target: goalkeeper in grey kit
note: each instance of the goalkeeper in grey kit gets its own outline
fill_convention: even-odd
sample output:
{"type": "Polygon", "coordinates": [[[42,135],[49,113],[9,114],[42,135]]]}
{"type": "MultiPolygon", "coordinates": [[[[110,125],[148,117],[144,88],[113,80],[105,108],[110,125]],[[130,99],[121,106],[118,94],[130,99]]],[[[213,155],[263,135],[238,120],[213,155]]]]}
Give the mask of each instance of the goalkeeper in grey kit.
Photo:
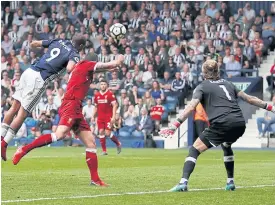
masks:
{"type": "Polygon", "coordinates": [[[245,122],[242,112],[236,100],[240,98],[245,101],[260,108],[262,108],[275,113],[275,107],[253,96],[248,95],[242,91],[238,89],[230,82],[220,78],[220,75],[217,62],[213,60],[207,60],[202,67],[203,76],[205,80],[194,89],[193,97],[191,101],[180,115],[176,121],[171,124],[168,128],[160,131],[160,136],[165,137],[173,135],[182,122],[184,122],[200,102],[203,106],[208,116],[210,124],[209,128],[206,128],[203,132],[190,148],[184,164],[182,177],[179,183],[170,190],[172,192],[188,191],[188,180],[194,169],[197,159],[201,153],[213,147],[221,145],[224,155],[224,162],[227,173],[227,181],[225,189],[228,190],[235,190],[234,175],[234,154],[231,145],[239,139],[242,136],[246,129],[245,122]]]}

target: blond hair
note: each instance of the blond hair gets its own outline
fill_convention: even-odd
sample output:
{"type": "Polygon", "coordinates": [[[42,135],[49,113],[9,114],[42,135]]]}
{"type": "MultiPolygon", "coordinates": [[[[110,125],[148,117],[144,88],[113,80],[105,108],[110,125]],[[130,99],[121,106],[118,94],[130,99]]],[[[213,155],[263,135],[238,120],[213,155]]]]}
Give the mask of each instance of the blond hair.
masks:
{"type": "Polygon", "coordinates": [[[202,68],[203,75],[205,79],[219,80],[218,79],[220,78],[220,74],[217,62],[216,61],[211,59],[212,60],[208,60],[203,63],[202,68]]]}

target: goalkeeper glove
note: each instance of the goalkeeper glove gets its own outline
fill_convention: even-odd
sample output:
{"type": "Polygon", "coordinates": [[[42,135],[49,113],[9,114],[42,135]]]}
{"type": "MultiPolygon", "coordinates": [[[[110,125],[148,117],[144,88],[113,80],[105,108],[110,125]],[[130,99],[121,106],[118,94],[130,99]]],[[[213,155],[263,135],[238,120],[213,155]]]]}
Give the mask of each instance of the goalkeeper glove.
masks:
{"type": "Polygon", "coordinates": [[[181,124],[183,122],[179,119],[178,119],[172,123],[167,127],[169,128],[164,129],[159,132],[160,136],[163,137],[167,138],[168,136],[172,136],[181,124]]]}

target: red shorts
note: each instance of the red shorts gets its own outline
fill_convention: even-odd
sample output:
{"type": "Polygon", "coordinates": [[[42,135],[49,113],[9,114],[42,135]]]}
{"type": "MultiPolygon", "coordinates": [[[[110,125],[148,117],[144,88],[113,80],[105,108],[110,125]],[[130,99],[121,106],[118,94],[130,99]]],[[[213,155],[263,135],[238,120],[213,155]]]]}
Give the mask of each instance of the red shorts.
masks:
{"type": "Polygon", "coordinates": [[[84,118],[83,114],[82,113],[82,105],[81,101],[77,100],[63,100],[60,108],[59,111],[60,118],[59,125],[64,125],[71,128],[74,132],[83,131],[90,131],[90,127],[89,125],[84,118]]]}
{"type": "Polygon", "coordinates": [[[107,120],[97,120],[98,131],[99,130],[107,130],[111,131],[112,129],[111,123],[111,119],[107,120]]]}

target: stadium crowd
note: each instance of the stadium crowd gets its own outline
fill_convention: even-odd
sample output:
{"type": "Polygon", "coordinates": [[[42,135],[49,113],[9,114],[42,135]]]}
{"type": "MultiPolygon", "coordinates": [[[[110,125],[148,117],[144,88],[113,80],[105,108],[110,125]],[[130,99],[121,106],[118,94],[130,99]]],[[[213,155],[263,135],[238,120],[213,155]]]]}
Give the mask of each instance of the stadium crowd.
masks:
{"type": "MultiPolygon", "coordinates": [[[[110,88],[117,97],[119,105],[119,113],[116,118],[123,123],[118,133],[122,137],[143,138],[143,136],[159,130],[162,121],[168,119],[168,113],[184,105],[186,99],[194,87],[202,81],[201,66],[206,59],[215,59],[220,67],[222,76],[226,78],[237,77],[244,77],[254,75],[251,71],[259,68],[263,55],[268,49],[275,37],[275,25],[274,21],[275,3],[272,3],[270,12],[262,9],[257,14],[248,2],[234,14],[227,2],[103,2],[62,2],[19,2],[2,2],[1,21],[2,26],[1,35],[2,39],[1,46],[1,102],[2,118],[11,105],[13,92],[18,84],[21,74],[32,64],[36,62],[46,49],[30,49],[31,40],[42,40],[58,38],[65,39],[71,39],[77,32],[87,37],[86,48],[80,52],[81,59],[97,56],[98,61],[105,62],[115,59],[118,54],[124,54],[125,61],[119,72],[103,73],[94,76],[87,99],[84,103],[83,112],[92,128],[96,129],[92,116],[94,92],[98,92],[100,79],[107,79],[110,88]],[[115,23],[122,23],[127,29],[127,35],[115,46],[113,39],[109,37],[109,27],[115,23]]],[[[55,130],[59,120],[58,110],[70,75],[66,74],[62,78],[56,80],[47,87],[46,92],[41,101],[23,125],[18,133],[17,138],[25,137],[30,139],[55,130]]]]}

